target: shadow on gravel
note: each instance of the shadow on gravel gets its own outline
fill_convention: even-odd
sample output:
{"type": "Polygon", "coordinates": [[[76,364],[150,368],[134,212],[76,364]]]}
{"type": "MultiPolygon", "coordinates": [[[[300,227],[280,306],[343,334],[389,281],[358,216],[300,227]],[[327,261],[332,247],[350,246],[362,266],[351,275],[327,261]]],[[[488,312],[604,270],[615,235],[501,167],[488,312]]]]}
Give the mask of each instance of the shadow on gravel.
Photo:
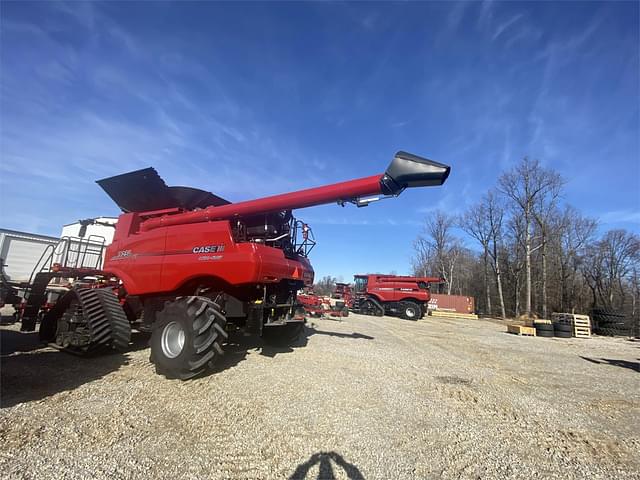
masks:
{"type": "Polygon", "coordinates": [[[356,332],[349,334],[335,332],[315,330],[312,330],[312,333],[309,335],[323,335],[336,337],[341,338],[364,339],[368,340],[372,340],[376,338],[368,335],[362,334],[356,332]]]}
{"type": "Polygon", "coordinates": [[[291,353],[297,348],[304,347],[308,344],[309,337],[316,335],[325,335],[343,338],[361,339],[372,340],[374,337],[358,333],[349,334],[317,330],[312,323],[311,325],[305,325],[303,332],[296,340],[288,345],[273,345],[267,343],[257,335],[243,335],[239,333],[232,333],[229,338],[228,342],[224,345],[224,355],[217,361],[213,370],[205,372],[197,378],[204,377],[234,367],[244,360],[250,350],[259,350],[260,355],[272,358],[277,355],[291,353]]]}
{"type": "Polygon", "coordinates": [[[18,352],[26,352],[35,350],[41,347],[39,341],[37,332],[28,332],[24,333],[12,330],[4,330],[0,330],[0,356],[6,356],[18,352]]]}
{"type": "Polygon", "coordinates": [[[18,320],[12,315],[4,315],[0,317],[0,325],[11,325],[17,323],[18,320]]]}
{"type": "Polygon", "coordinates": [[[288,480],[302,480],[307,479],[311,469],[316,465],[319,465],[319,470],[316,479],[321,480],[336,480],[333,465],[344,472],[349,480],[364,480],[363,475],[356,466],[350,463],[346,462],[342,456],[335,452],[320,452],[311,456],[309,460],[299,465],[288,480]]]}
{"type": "Polygon", "coordinates": [[[601,358],[597,359],[579,356],[584,360],[597,364],[606,364],[619,367],[630,369],[640,373],[640,359],[634,362],[632,361],[621,360],[601,358]]]}
{"type": "MultiPolygon", "coordinates": [[[[18,332],[2,330],[0,336],[2,343],[2,355],[0,359],[0,408],[11,407],[21,403],[40,400],[54,394],[74,389],[117,370],[129,362],[125,352],[92,357],[80,357],[48,348],[42,348],[37,339],[37,333],[22,334],[18,332]]],[[[148,335],[134,331],[129,351],[139,350],[147,347],[148,335]]]]}
{"type": "Polygon", "coordinates": [[[237,332],[231,333],[227,342],[224,346],[224,354],[216,363],[213,369],[197,376],[197,378],[202,378],[230,368],[234,367],[244,360],[250,350],[259,350],[261,355],[272,358],[279,354],[289,353],[293,352],[295,348],[306,346],[308,342],[308,332],[309,328],[305,326],[303,333],[291,344],[282,346],[269,344],[257,335],[245,335],[237,332]]]}

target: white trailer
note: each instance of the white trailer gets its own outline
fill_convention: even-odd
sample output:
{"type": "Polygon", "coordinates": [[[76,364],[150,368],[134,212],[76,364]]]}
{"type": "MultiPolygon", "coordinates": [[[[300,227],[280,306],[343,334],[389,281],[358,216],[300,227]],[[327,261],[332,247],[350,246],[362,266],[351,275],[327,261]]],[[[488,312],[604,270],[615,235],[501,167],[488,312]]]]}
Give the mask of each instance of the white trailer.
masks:
{"type": "Polygon", "coordinates": [[[44,252],[49,245],[55,246],[59,242],[59,238],[48,236],[5,229],[0,229],[0,257],[6,266],[5,272],[9,280],[13,282],[27,282],[44,252]]]}

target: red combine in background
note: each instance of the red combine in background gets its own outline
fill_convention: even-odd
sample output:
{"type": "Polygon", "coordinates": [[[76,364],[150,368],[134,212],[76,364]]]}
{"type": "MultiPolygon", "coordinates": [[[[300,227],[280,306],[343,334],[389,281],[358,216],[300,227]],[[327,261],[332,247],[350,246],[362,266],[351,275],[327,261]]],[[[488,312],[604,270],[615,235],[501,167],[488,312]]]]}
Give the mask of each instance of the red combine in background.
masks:
{"type": "Polygon", "coordinates": [[[298,336],[303,327],[304,312],[296,292],[313,284],[314,272],[307,257],[315,243],[310,227],[292,216],[292,210],[335,202],[366,206],[383,196],[397,196],[406,188],[442,185],[449,175],[450,167],[404,152],[398,152],[385,173],[339,183],[234,204],[209,192],[193,188],[167,186],[154,169],[149,168],[101,180],[97,182],[123,211],[116,225],[113,243],[106,248],[104,266],[100,269],[70,268],[63,264],[37,273],[30,287],[22,325],[24,330],[33,330],[50,280],[57,277],[79,279],[88,276],[95,280],[95,286],[75,285],[45,314],[40,326],[40,338],[62,349],[82,354],[111,349],[125,349],[129,343],[132,322],[151,332],[151,359],[159,373],[172,378],[188,379],[210,367],[223,352],[223,345],[231,330],[258,333],[267,342],[289,342],[298,336]]]}
{"type": "Polygon", "coordinates": [[[347,283],[336,282],[335,286],[334,291],[331,296],[334,299],[342,300],[347,308],[353,308],[353,295],[351,285],[347,283]]]}
{"type": "Polygon", "coordinates": [[[435,277],[418,277],[376,274],[362,274],[354,276],[355,282],[355,288],[354,311],[367,315],[381,316],[385,314],[398,315],[407,320],[417,320],[427,313],[428,304],[430,297],[430,283],[441,283],[442,279],[435,277]]]}

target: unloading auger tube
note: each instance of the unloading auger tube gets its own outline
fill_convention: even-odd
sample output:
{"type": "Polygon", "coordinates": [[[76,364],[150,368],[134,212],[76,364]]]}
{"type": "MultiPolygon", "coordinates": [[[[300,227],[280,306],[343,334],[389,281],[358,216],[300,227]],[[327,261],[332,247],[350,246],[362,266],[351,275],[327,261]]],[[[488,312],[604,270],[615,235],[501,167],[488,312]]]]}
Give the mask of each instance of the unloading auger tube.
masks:
{"type": "Polygon", "coordinates": [[[208,207],[198,210],[152,218],[143,222],[140,227],[140,231],[148,231],[157,228],[173,225],[188,224],[227,219],[308,207],[337,202],[341,203],[352,202],[362,207],[368,203],[359,203],[363,198],[375,195],[397,196],[406,188],[443,185],[450,172],[450,167],[428,159],[400,151],[395,156],[385,173],[348,181],[253,200],[208,207]]]}

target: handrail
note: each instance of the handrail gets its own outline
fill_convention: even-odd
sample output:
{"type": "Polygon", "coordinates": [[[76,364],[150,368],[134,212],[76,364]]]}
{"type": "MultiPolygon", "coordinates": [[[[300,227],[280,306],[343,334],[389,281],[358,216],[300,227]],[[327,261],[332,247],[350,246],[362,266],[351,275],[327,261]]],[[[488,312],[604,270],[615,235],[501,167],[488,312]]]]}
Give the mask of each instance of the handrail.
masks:
{"type": "Polygon", "coordinates": [[[73,237],[66,236],[61,238],[56,244],[50,243],[46,246],[31,273],[26,287],[25,296],[30,292],[33,281],[36,275],[47,268],[52,269],[54,256],[61,257],[59,263],[64,267],[81,268],[85,267],[85,263],[87,256],[96,256],[95,264],[86,265],[86,267],[98,269],[104,254],[105,243],[106,239],[102,236],[98,235],[91,235],[87,238],[73,237]],[[73,260],[71,254],[76,254],[73,260]],[[91,247],[96,247],[94,251],[91,247]]]}
{"type": "Polygon", "coordinates": [[[30,275],[25,294],[26,295],[30,290],[34,276],[36,275],[36,271],[42,271],[48,260],[50,265],[53,258],[54,253],[58,244],[55,245],[50,243],[46,246],[41,255],[30,275]],[[42,260],[49,249],[52,249],[49,255],[42,266],[39,270],[38,268],[42,260]]]}

